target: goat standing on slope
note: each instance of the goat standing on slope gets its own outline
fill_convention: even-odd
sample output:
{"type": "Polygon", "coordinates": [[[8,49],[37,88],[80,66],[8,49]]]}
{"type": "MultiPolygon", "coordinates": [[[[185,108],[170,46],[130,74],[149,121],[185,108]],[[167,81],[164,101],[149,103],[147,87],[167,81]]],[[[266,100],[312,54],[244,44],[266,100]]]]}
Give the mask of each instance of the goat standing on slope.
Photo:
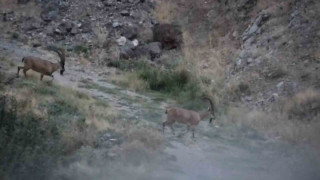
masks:
{"type": "Polygon", "coordinates": [[[191,110],[184,109],[175,107],[167,107],[166,110],[167,115],[167,119],[163,124],[163,134],[164,132],[165,126],[168,125],[171,127],[171,128],[174,135],[174,130],[172,126],[172,125],[174,122],[178,122],[186,124],[188,126],[188,130],[189,130],[191,126],[192,132],[192,136],[194,139],[194,134],[195,128],[201,120],[209,116],[210,115],[212,115],[209,122],[211,123],[214,116],[214,106],[212,101],[208,98],[203,98],[209,101],[210,105],[210,106],[207,111],[203,112],[198,112],[191,110]]]}
{"type": "Polygon", "coordinates": [[[18,66],[17,78],[18,76],[19,78],[19,73],[20,69],[23,69],[23,72],[26,78],[26,72],[30,69],[40,73],[41,74],[40,79],[41,80],[42,80],[44,75],[49,76],[51,76],[53,80],[54,78],[55,77],[51,74],[53,73],[60,68],[60,73],[62,76],[65,70],[64,66],[65,64],[65,54],[63,49],[51,46],[49,46],[48,49],[49,50],[56,52],[59,56],[60,57],[60,61],[56,63],[53,63],[49,61],[41,59],[41,58],[34,57],[28,56],[30,57],[24,57],[22,58],[22,62],[24,62],[24,66],[18,66]]]}

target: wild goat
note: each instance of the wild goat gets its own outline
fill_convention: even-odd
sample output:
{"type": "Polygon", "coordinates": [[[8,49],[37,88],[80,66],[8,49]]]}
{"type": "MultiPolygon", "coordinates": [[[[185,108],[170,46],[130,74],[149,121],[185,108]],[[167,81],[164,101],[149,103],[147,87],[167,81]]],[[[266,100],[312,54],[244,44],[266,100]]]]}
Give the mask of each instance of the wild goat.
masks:
{"type": "Polygon", "coordinates": [[[172,125],[174,122],[178,122],[182,123],[187,124],[188,129],[189,131],[191,125],[192,133],[192,137],[194,138],[195,125],[196,126],[197,126],[199,122],[210,115],[212,115],[209,122],[211,123],[213,119],[214,115],[214,106],[212,101],[208,98],[202,98],[209,101],[210,105],[210,106],[207,111],[201,112],[200,113],[192,110],[190,110],[174,107],[167,107],[166,109],[167,119],[163,124],[163,134],[164,132],[165,126],[168,125],[171,127],[171,128],[174,135],[174,130],[172,126],[172,125]]]}
{"type": "Polygon", "coordinates": [[[23,69],[23,72],[26,78],[26,72],[30,69],[31,69],[41,74],[40,79],[41,80],[42,80],[44,75],[53,77],[52,78],[52,81],[54,78],[53,73],[60,68],[60,73],[62,76],[65,70],[64,65],[65,67],[65,54],[63,49],[62,48],[58,48],[53,46],[49,46],[48,49],[49,50],[56,52],[60,58],[60,61],[56,63],[52,63],[52,62],[36,57],[30,57],[32,56],[22,58],[22,62],[24,62],[24,66],[18,66],[17,78],[18,76],[19,78],[19,73],[20,69],[23,69]]]}

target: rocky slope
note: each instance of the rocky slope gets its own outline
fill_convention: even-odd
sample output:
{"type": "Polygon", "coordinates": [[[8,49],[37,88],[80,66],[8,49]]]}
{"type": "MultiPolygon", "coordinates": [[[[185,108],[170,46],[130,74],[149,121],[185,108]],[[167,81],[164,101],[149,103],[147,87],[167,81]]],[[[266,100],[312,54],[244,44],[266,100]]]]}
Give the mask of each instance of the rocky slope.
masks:
{"type": "MultiPolygon", "coordinates": [[[[320,63],[318,50],[320,45],[319,2],[312,0],[265,1],[261,0],[202,0],[198,1],[182,0],[174,1],[164,0],[155,2],[151,0],[59,0],[10,1],[2,0],[0,17],[1,23],[1,36],[17,39],[35,47],[51,44],[58,44],[65,47],[71,52],[75,52],[95,63],[104,64],[114,59],[140,57],[146,55],[148,59],[156,59],[162,53],[163,43],[155,42],[152,30],[157,22],[178,24],[182,27],[184,44],[182,48],[185,58],[199,64],[198,69],[206,76],[213,72],[212,82],[222,81],[220,88],[224,92],[221,96],[222,102],[228,104],[235,102],[244,104],[251,109],[261,109],[267,111],[271,111],[275,104],[282,106],[297,93],[310,89],[317,92],[320,87],[319,82],[320,78],[319,69],[320,63]]],[[[309,108],[308,112],[317,112],[320,108],[320,103],[312,101],[309,108]]],[[[179,36],[183,36],[181,32],[177,33],[173,32],[179,36]]],[[[218,86],[214,82],[211,86],[218,86]]]]}

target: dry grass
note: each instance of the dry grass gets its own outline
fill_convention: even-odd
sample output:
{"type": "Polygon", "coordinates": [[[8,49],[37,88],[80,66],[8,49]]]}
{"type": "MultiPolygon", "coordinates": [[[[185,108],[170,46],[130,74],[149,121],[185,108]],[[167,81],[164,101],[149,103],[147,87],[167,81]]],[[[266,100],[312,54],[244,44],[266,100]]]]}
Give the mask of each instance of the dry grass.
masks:
{"type": "Polygon", "coordinates": [[[296,94],[293,98],[286,103],[285,108],[288,112],[289,118],[292,118],[300,120],[306,120],[310,121],[315,119],[313,118],[316,117],[320,114],[320,93],[312,89],[307,89],[309,90],[306,90],[296,94]]]}
{"type": "Polygon", "coordinates": [[[173,1],[163,0],[158,0],[160,1],[156,1],[155,16],[156,14],[157,20],[161,23],[171,23],[176,19],[177,15],[178,8],[179,8],[177,4],[173,1]]]}
{"type": "MultiPolygon", "coordinates": [[[[74,89],[59,86],[50,84],[50,82],[44,82],[38,81],[38,76],[33,73],[29,73],[29,77],[27,79],[23,79],[16,87],[7,92],[7,96],[12,96],[16,98],[21,107],[20,115],[23,116],[31,112],[46,121],[42,123],[48,123],[48,119],[52,118],[49,112],[53,111],[56,106],[55,104],[64,107],[70,108],[80,114],[76,116],[74,121],[71,118],[69,123],[66,122],[68,127],[62,131],[63,141],[65,147],[66,153],[70,153],[76,150],[83,145],[93,146],[96,139],[97,132],[114,128],[109,122],[118,116],[116,112],[111,106],[99,102],[95,99],[74,89]],[[83,116],[83,120],[78,117],[77,116],[83,116]]],[[[61,112],[58,118],[64,118],[64,113],[68,114],[73,112],[67,112],[68,110],[60,109],[61,112]]]]}
{"type": "Polygon", "coordinates": [[[143,91],[147,89],[148,87],[147,83],[143,80],[138,77],[138,74],[129,72],[125,72],[123,73],[118,75],[114,75],[110,77],[111,82],[118,85],[125,87],[126,87],[130,90],[135,91],[143,91]]]}
{"type": "MultiPolygon", "coordinates": [[[[287,119],[287,115],[284,113],[275,112],[271,113],[267,113],[260,111],[254,110],[250,110],[244,107],[239,107],[237,108],[229,108],[227,115],[223,116],[219,119],[217,123],[225,124],[231,123],[240,126],[244,125],[264,134],[268,139],[281,139],[289,142],[296,143],[309,143],[315,146],[320,147],[320,132],[319,130],[320,126],[320,122],[316,121],[309,123],[305,123],[300,121],[296,121],[287,119]]],[[[315,120],[319,118],[319,117],[314,117],[315,120]]]]}
{"type": "Polygon", "coordinates": [[[0,12],[7,12],[14,11],[15,14],[19,16],[25,16],[29,17],[40,18],[41,8],[40,6],[35,3],[35,1],[32,1],[25,5],[19,5],[17,4],[17,0],[0,0],[0,12]]]}
{"type": "Polygon", "coordinates": [[[139,163],[147,161],[153,159],[157,152],[161,149],[163,142],[162,136],[161,134],[158,130],[147,128],[135,129],[137,128],[131,128],[127,134],[127,139],[128,139],[123,145],[123,152],[122,150],[124,160],[138,165],[139,163]]]}

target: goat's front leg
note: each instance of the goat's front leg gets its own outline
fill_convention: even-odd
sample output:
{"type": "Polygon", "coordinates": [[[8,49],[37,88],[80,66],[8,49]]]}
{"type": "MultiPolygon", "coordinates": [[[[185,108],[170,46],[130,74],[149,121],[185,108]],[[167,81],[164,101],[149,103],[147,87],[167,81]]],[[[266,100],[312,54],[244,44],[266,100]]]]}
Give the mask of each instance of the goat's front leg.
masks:
{"type": "Polygon", "coordinates": [[[170,127],[173,134],[174,135],[175,135],[175,131],[172,124],[171,123],[170,127]]]}
{"type": "Polygon", "coordinates": [[[41,82],[42,80],[44,75],[42,74],[41,73],[40,80],[41,82]]]}

